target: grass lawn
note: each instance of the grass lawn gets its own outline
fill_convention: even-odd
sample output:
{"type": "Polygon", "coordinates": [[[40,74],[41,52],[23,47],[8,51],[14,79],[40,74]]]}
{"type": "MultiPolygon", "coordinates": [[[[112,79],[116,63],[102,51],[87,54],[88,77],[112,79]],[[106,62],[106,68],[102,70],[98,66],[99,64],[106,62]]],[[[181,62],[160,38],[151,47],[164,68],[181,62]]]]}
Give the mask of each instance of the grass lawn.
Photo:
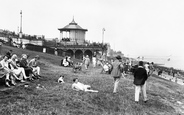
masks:
{"type": "Polygon", "coordinates": [[[42,78],[34,81],[28,82],[28,87],[24,87],[24,84],[20,84],[16,86],[10,88],[6,88],[1,85],[0,90],[0,115],[180,115],[184,114],[184,86],[152,76],[148,79],[147,84],[147,92],[149,100],[147,103],[143,103],[140,97],[140,103],[136,104],[134,101],[134,87],[132,83],[133,77],[132,75],[128,75],[125,79],[121,79],[117,95],[112,93],[113,89],[113,80],[111,76],[104,74],[100,74],[101,69],[99,67],[95,68],[90,66],[89,70],[83,70],[77,73],[73,73],[71,68],[60,67],[60,63],[61,57],[48,54],[15,48],[3,46],[3,53],[11,49],[19,56],[23,53],[30,54],[30,58],[36,55],[40,55],[40,63],[42,78]],[[93,89],[99,90],[99,93],[92,93],[79,91],[75,91],[71,89],[72,79],[78,77],[80,82],[91,85],[93,89]],[[63,75],[66,77],[64,79],[66,83],[62,84],[57,83],[57,79],[59,78],[59,75],[63,75]],[[41,89],[37,89],[36,86],[40,84],[46,88],[41,89]]]}

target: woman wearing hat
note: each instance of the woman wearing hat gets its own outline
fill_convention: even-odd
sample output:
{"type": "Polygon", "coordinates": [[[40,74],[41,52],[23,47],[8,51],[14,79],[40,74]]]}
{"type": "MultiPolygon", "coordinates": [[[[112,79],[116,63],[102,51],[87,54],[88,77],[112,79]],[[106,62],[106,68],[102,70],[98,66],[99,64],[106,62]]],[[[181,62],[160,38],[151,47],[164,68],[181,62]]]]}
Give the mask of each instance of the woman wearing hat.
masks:
{"type": "Polygon", "coordinates": [[[114,78],[114,88],[113,93],[116,93],[117,91],[118,86],[120,79],[122,75],[123,68],[122,64],[123,65],[121,56],[117,55],[119,56],[116,56],[116,59],[113,63],[113,69],[111,73],[113,78],[114,78]]]}

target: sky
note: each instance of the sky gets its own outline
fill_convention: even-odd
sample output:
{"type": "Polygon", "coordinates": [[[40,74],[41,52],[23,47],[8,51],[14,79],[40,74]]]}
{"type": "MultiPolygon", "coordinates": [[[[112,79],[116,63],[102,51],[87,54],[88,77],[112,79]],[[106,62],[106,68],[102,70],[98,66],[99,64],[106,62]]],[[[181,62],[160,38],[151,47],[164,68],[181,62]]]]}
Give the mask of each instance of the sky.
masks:
{"type": "Polygon", "coordinates": [[[33,35],[45,35],[46,39],[56,38],[60,38],[60,34],[58,28],[62,28],[70,23],[74,17],[75,22],[84,29],[89,29],[86,33],[86,39],[95,42],[102,42],[102,29],[105,28],[104,35],[104,42],[110,43],[112,49],[117,51],[121,51],[126,56],[136,58],[140,56],[144,57],[144,60],[152,61],[163,64],[168,67],[173,67],[179,69],[184,69],[184,49],[183,41],[184,37],[184,0],[1,0],[0,9],[0,29],[4,29],[17,32],[20,25],[20,11],[22,10],[23,17],[22,20],[22,29],[23,33],[33,35]]]}

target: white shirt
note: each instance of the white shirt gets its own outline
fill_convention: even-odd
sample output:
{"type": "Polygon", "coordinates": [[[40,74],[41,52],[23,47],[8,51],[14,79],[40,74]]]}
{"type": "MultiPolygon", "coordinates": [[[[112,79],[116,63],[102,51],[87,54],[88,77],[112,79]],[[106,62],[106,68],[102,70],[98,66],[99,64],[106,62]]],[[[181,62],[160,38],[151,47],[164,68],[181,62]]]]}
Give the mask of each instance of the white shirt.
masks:
{"type": "Polygon", "coordinates": [[[79,90],[86,91],[87,88],[91,86],[87,85],[82,84],[84,83],[77,82],[78,83],[73,83],[72,86],[73,89],[79,90]]]}
{"type": "Polygon", "coordinates": [[[104,71],[108,71],[109,69],[108,65],[106,64],[104,66],[103,65],[104,71]]]}
{"type": "Polygon", "coordinates": [[[66,59],[63,59],[63,64],[64,66],[68,66],[69,64],[66,59]]]}
{"type": "Polygon", "coordinates": [[[0,63],[2,67],[2,68],[6,68],[9,69],[8,64],[10,62],[6,61],[6,63],[3,59],[1,62],[0,60],[0,63]]]}
{"type": "Polygon", "coordinates": [[[144,66],[147,72],[149,72],[149,66],[150,65],[146,64],[144,66]]]}

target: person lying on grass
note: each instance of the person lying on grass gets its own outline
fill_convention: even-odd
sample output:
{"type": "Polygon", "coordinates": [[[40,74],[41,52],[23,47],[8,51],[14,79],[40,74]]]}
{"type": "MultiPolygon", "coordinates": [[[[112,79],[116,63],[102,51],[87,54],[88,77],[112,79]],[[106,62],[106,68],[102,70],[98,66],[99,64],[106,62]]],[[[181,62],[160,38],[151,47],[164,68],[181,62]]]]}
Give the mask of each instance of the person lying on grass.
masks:
{"type": "Polygon", "coordinates": [[[99,92],[96,90],[92,90],[90,85],[86,85],[84,84],[79,82],[78,79],[79,78],[74,78],[73,80],[72,89],[78,91],[92,92],[99,92]]]}

